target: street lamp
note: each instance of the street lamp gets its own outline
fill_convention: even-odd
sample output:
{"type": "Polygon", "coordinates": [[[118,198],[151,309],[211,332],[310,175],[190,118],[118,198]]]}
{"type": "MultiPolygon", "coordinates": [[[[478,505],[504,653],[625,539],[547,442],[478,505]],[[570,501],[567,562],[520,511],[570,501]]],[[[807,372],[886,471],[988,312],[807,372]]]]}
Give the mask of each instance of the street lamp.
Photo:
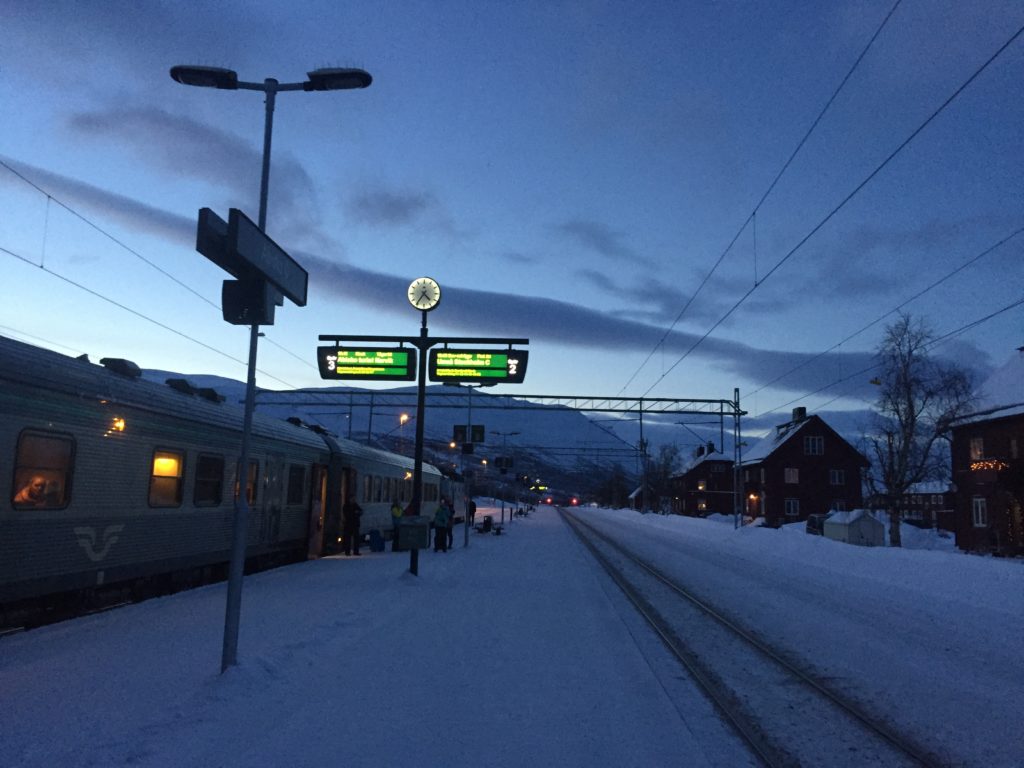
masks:
{"type": "MultiPolygon", "coordinates": [[[[520,431],[502,432],[493,429],[491,433],[503,437],[503,468],[501,469],[502,475],[506,472],[508,467],[507,444],[507,438],[511,436],[521,435],[520,431]]],[[[504,524],[504,507],[505,501],[503,492],[501,503],[501,520],[504,524]]],[[[511,522],[513,515],[510,510],[509,523],[511,522]]],[[[506,485],[503,481],[502,486],[506,485]]]]}
{"type": "MultiPolygon", "coordinates": [[[[170,75],[175,81],[185,85],[230,90],[244,89],[262,91],[266,94],[264,139],[258,221],[260,231],[265,232],[266,226],[273,114],[277,92],[284,91],[319,91],[364,88],[371,84],[373,78],[362,69],[320,69],[307,73],[307,81],[281,84],[275,78],[266,78],[263,83],[240,81],[235,71],[217,67],[177,65],[171,68],[170,75]]],[[[249,463],[249,450],[255,395],[255,374],[259,325],[253,324],[250,330],[250,338],[246,395],[241,453],[239,464],[239,492],[235,505],[233,542],[229,574],[228,593],[222,661],[222,672],[237,663],[237,646],[242,582],[245,558],[249,507],[246,489],[249,463]],[[242,472],[246,477],[246,484],[241,481],[242,472]]]]}

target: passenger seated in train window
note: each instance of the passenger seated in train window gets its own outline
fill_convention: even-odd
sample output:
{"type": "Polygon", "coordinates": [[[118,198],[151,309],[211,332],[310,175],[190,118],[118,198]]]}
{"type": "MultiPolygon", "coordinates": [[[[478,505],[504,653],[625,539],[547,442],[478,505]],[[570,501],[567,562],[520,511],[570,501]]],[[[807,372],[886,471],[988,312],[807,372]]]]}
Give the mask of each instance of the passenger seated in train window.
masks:
{"type": "Polygon", "coordinates": [[[17,492],[13,498],[13,504],[18,507],[42,507],[47,506],[47,480],[41,475],[33,475],[29,481],[17,492]]]}

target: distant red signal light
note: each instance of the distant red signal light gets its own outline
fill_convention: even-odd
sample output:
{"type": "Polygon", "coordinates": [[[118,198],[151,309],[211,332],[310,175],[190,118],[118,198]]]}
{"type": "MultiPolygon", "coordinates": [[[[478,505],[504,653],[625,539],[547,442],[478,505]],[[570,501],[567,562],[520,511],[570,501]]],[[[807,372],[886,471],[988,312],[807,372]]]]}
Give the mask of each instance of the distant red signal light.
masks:
{"type": "Polygon", "coordinates": [[[578,499],[574,497],[570,499],[570,504],[574,506],[577,505],[578,505],[578,499]]]}
{"type": "Polygon", "coordinates": [[[545,503],[549,505],[552,504],[552,498],[548,496],[545,503]]]}

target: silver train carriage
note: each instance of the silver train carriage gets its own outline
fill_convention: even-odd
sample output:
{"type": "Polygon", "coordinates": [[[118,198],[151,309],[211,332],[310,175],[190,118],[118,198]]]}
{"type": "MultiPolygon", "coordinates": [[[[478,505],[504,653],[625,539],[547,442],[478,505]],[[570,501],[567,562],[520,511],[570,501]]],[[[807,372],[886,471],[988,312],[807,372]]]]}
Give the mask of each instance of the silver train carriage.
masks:
{"type": "MultiPolygon", "coordinates": [[[[6,483],[7,502],[0,504],[0,618],[6,626],[50,620],[87,609],[102,596],[135,599],[223,578],[230,557],[243,411],[208,389],[195,389],[182,379],[169,379],[167,385],[142,380],[139,369],[128,361],[104,359],[99,365],[0,337],[0,482],[6,483]]],[[[246,490],[251,505],[247,534],[247,568],[256,569],[341,550],[341,504],[352,493],[363,509],[362,533],[377,528],[386,536],[391,532],[390,502],[407,503],[412,495],[413,460],[255,413],[246,490]]],[[[424,464],[422,497],[425,510],[440,497],[439,470],[424,464]]]]}

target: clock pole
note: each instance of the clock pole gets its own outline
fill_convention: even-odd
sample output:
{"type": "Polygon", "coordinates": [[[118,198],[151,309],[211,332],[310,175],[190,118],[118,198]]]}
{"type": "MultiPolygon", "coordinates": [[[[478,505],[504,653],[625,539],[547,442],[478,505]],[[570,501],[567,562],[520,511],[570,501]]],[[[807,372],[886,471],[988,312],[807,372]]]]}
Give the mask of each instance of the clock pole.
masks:
{"type": "MultiPolygon", "coordinates": [[[[414,463],[412,509],[413,515],[421,515],[422,493],[422,475],[426,385],[427,371],[427,356],[430,345],[428,338],[428,328],[427,324],[428,310],[421,310],[422,322],[418,345],[419,357],[417,397],[417,409],[414,463]]],[[[418,548],[412,547],[410,551],[410,572],[414,575],[418,575],[418,548]]]]}

